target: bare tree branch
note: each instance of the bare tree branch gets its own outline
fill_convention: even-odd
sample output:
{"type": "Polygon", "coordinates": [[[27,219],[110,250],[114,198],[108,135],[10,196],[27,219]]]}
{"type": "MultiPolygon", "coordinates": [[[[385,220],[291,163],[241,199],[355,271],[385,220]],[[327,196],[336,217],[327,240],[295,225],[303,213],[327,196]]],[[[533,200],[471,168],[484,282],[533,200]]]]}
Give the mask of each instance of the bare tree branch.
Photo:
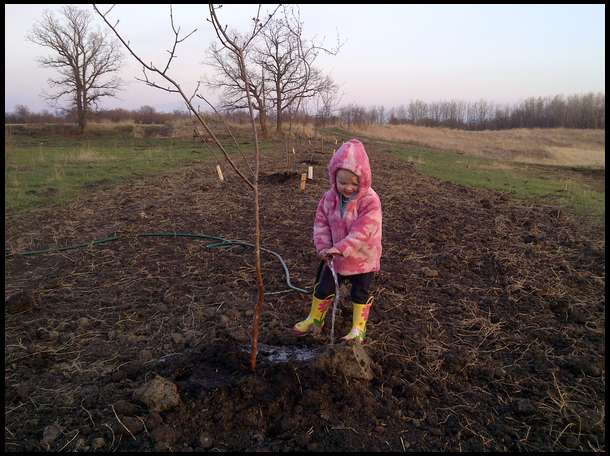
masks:
{"type": "Polygon", "coordinates": [[[284,6],[284,16],[273,21],[262,32],[262,44],[258,49],[257,61],[267,72],[272,90],[269,100],[276,113],[276,130],[281,132],[284,110],[298,111],[304,99],[317,96],[334,84],[330,78],[323,75],[321,71],[312,67],[320,52],[326,52],[335,56],[339,49],[329,50],[312,42],[306,41],[303,37],[303,25],[299,17],[294,13],[294,9],[287,10],[284,6]]]}
{"type": "MultiPolygon", "coordinates": [[[[105,15],[101,13],[94,3],[93,7],[115,34],[132,56],[142,65],[145,78],[140,80],[153,87],[169,92],[178,93],[203,127],[223,153],[228,162],[234,170],[244,181],[250,188],[254,189],[254,185],[242,172],[233,161],[214,133],[209,127],[198,111],[194,109],[189,98],[184,93],[179,84],[173,79],[166,74],[173,57],[173,50],[171,54],[165,69],[162,71],[157,69],[152,63],[148,65],[134,52],[130,46],[120,35],[113,25],[112,26],[105,15]],[[145,70],[148,70],[161,76],[175,88],[172,89],[168,87],[163,87],[152,81],[148,77],[145,70]]],[[[174,48],[179,41],[184,41],[184,39],[180,40],[176,30],[172,24],[175,33],[174,40],[174,48]]]]}
{"type": "MultiPolygon", "coordinates": [[[[255,174],[250,165],[250,164],[244,154],[242,149],[240,148],[239,143],[234,136],[231,130],[228,126],[224,118],[210,102],[206,98],[201,95],[197,94],[197,97],[205,101],[207,105],[211,107],[213,111],[217,114],[218,118],[221,120],[227,131],[233,140],[234,143],[248,167],[253,177],[255,174]]],[[[198,87],[200,82],[198,81],[198,87]]]]}

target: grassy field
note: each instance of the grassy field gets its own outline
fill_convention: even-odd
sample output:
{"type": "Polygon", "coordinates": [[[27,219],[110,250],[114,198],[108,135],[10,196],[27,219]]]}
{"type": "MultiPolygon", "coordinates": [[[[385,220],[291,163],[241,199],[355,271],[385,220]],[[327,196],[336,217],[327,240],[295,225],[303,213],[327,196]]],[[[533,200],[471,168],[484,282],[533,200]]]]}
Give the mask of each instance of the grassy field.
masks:
{"type": "MultiPolygon", "coordinates": [[[[434,128],[407,127],[402,131],[412,135],[405,141],[393,128],[387,138],[381,138],[381,129],[350,131],[334,128],[320,131],[326,138],[345,138],[356,136],[415,164],[421,172],[462,185],[506,191],[528,203],[548,204],[564,208],[580,216],[603,222],[605,215],[605,172],[602,164],[594,165],[587,151],[601,140],[603,152],[603,132],[568,130],[555,131],[517,130],[510,132],[448,132],[438,128],[438,139],[432,140],[434,128]],[[484,153],[489,138],[479,135],[467,135],[471,141],[470,153],[457,149],[444,150],[420,144],[437,141],[440,145],[457,143],[447,137],[451,134],[459,137],[471,133],[486,133],[504,136],[504,143],[497,143],[493,153],[484,153]],[[564,156],[555,155],[555,162],[538,163],[534,160],[527,163],[527,152],[514,153],[518,143],[523,151],[532,148],[531,158],[539,156],[542,144],[563,148],[564,156]]],[[[177,137],[150,137],[126,124],[115,130],[106,125],[92,129],[93,134],[84,139],[32,130],[31,134],[5,134],[5,211],[14,214],[40,207],[69,201],[82,192],[130,178],[169,172],[173,169],[213,159],[226,166],[221,153],[211,146],[203,146],[194,140],[186,127],[177,137]]],[[[281,147],[280,143],[268,142],[262,144],[263,150],[281,147]]],[[[246,141],[240,132],[238,142],[246,141]]],[[[229,153],[237,154],[232,146],[229,153]]]]}
{"type": "MultiPolygon", "coordinates": [[[[225,167],[225,161],[221,152],[212,146],[202,145],[191,137],[165,138],[147,138],[131,135],[116,135],[108,134],[81,139],[59,135],[36,134],[32,136],[20,135],[5,136],[5,210],[13,214],[52,204],[59,204],[69,201],[81,192],[97,187],[108,185],[130,178],[154,175],[207,160],[216,160],[225,167]]],[[[236,147],[226,147],[231,155],[236,154],[236,147]]]]}
{"type": "Polygon", "coordinates": [[[488,188],[511,193],[514,197],[525,201],[560,206],[582,217],[589,217],[602,222],[605,215],[605,192],[603,187],[604,171],[595,171],[584,168],[569,168],[526,165],[514,162],[489,159],[473,156],[468,156],[416,146],[395,146],[392,150],[408,161],[414,162],[419,170],[440,179],[467,186],[488,188]]]}
{"type": "Polygon", "coordinates": [[[419,171],[447,181],[466,186],[487,188],[507,192],[527,204],[536,203],[557,206],[579,216],[603,225],[605,217],[605,186],[604,131],[557,129],[553,132],[539,129],[526,130],[522,129],[498,132],[468,132],[439,129],[434,140],[434,128],[403,126],[397,128],[375,127],[348,131],[336,128],[327,130],[327,134],[343,137],[354,136],[377,143],[382,149],[395,153],[404,159],[413,162],[419,171]],[[470,138],[470,148],[463,144],[465,150],[450,148],[465,138],[470,138]],[[496,142],[493,152],[487,149],[495,136],[496,142]],[[560,148],[563,153],[552,155],[548,152],[560,148]],[[435,143],[438,147],[427,147],[423,143],[435,143]],[[542,153],[543,146],[551,148],[542,153]],[[545,154],[548,159],[540,159],[545,154]],[[496,138],[504,138],[502,142],[496,138]]]}
{"type": "Polygon", "coordinates": [[[605,130],[567,129],[563,128],[545,129],[525,129],[469,131],[445,128],[436,128],[407,125],[375,125],[352,130],[356,133],[367,137],[463,153],[470,156],[507,160],[514,162],[555,166],[605,168],[605,130]]]}

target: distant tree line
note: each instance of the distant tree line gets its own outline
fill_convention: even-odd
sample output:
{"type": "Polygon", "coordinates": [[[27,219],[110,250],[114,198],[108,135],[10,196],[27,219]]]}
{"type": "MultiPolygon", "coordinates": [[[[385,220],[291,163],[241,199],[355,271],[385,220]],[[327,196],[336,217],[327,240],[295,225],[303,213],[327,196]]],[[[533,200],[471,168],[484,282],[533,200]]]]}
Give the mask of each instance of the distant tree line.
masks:
{"type": "MultiPolygon", "coordinates": [[[[115,109],[97,110],[89,113],[88,120],[96,122],[132,122],[144,124],[162,124],[171,122],[180,119],[190,119],[188,111],[175,110],[172,112],[159,112],[153,107],[145,105],[136,110],[130,110],[119,108],[115,109]]],[[[53,113],[45,109],[39,113],[33,112],[23,105],[17,105],[13,112],[5,113],[5,123],[10,124],[33,123],[43,123],[74,122],[77,116],[74,111],[61,109],[57,110],[53,113]]]]}
{"type": "Polygon", "coordinates": [[[551,97],[530,97],[515,105],[497,104],[483,100],[473,102],[455,101],[426,102],[419,100],[412,101],[407,105],[401,105],[387,110],[382,106],[366,107],[352,104],[339,108],[336,116],[318,116],[323,122],[331,124],[338,121],[347,125],[397,124],[408,124],[433,127],[438,126],[471,130],[525,128],[558,128],[605,129],[605,95],[601,93],[589,93],[582,95],[573,95],[566,97],[559,95],[551,97]]]}
{"type": "MultiPolygon", "coordinates": [[[[582,95],[544,97],[532,97],[514,105],[496,104],[482,100],[474,102],[454,101],[433,102],[429,103],[419,100],[388,109],[383,106],[368,107],[351,104],[335,108],[331,99],[318,104],[313,114],[307,111],[307,107],[291,114],[295,122],[312,122],[319,126],[342,124],[348,126],[358,126],[390,124],[394,125],[405,124],[434,127],[436,126],[471,130],[525,128],[556,128],[605,129],[605,95],[589,93],[582,95]]],[[[91,111],[89,120],[114,122],[129,121],[145,124],[163,124],[179,119],[190,119],[188,111],[159,112],[150,106],[143,106],[137,110],[115,109],[91,111]]],[[[45,109],[39,113],[31,112],[26,106],[18,105],[12,113],[5,113],[5,123],[71,122],[76,118],[76,113],[58,110],[54,114],[45,109]]],[[[250,121],[246,110],[229,110],[222,113],[225,119],[237,123],[245,123],[250,121]]],[[[269,110],[268,115],[274,115],[274,110],[269,110]]]]}

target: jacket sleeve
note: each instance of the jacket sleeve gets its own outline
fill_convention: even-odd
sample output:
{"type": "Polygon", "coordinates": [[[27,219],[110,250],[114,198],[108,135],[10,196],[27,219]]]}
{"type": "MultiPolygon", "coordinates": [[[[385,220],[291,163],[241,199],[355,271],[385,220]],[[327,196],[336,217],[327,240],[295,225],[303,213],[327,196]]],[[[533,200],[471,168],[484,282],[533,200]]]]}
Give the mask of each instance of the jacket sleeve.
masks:
{"type": "Polygon", "coordinates": [[[340,251],[344,257],[349,257],[356,251],[360,250],[368,245],[370,238],[381,229],[382,218],[381,203],[377,196],[372,198],[367,198],[359,212],[357,220],[352,224],[348,235],[334,246],[340,251]]]}
{"type": "Polygon", "coordinates": [[[314,239],[314,243],[317,253],[324,249],[332,247],[332,239],[331,230],[327,215],[324,209],[325,195],[319,202],[316,212],[314,224],[314,231],[313,235],[314,239]]]}

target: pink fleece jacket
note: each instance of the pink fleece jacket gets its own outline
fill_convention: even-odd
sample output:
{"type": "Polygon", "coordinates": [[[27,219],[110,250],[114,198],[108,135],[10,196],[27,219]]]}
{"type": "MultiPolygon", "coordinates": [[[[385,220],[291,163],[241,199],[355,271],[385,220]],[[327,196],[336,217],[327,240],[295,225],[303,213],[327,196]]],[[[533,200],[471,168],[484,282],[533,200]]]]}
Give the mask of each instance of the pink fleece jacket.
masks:
{"type": "Polygon", "coordinates": [[[318,252],[333,246],[342,252],[342,256],[336,255],[333,262],[336,272],[342,275],[351,275],[379,271],[382,248],[382,211],[379,197],[372,187],[372,176],[368,157],[363,144],[358,139],[351,139],[340,146],[331,159],[328,168],[331,189],[324,194],[318,205],[315,218],[313,234],[315,247],[318,252]],[[340,207],[340,196],[336,184],[336,173],[340,168],[350,170],[359,177],[359,189],[355,197],[348,202],[342,217],[340,207]]]}

